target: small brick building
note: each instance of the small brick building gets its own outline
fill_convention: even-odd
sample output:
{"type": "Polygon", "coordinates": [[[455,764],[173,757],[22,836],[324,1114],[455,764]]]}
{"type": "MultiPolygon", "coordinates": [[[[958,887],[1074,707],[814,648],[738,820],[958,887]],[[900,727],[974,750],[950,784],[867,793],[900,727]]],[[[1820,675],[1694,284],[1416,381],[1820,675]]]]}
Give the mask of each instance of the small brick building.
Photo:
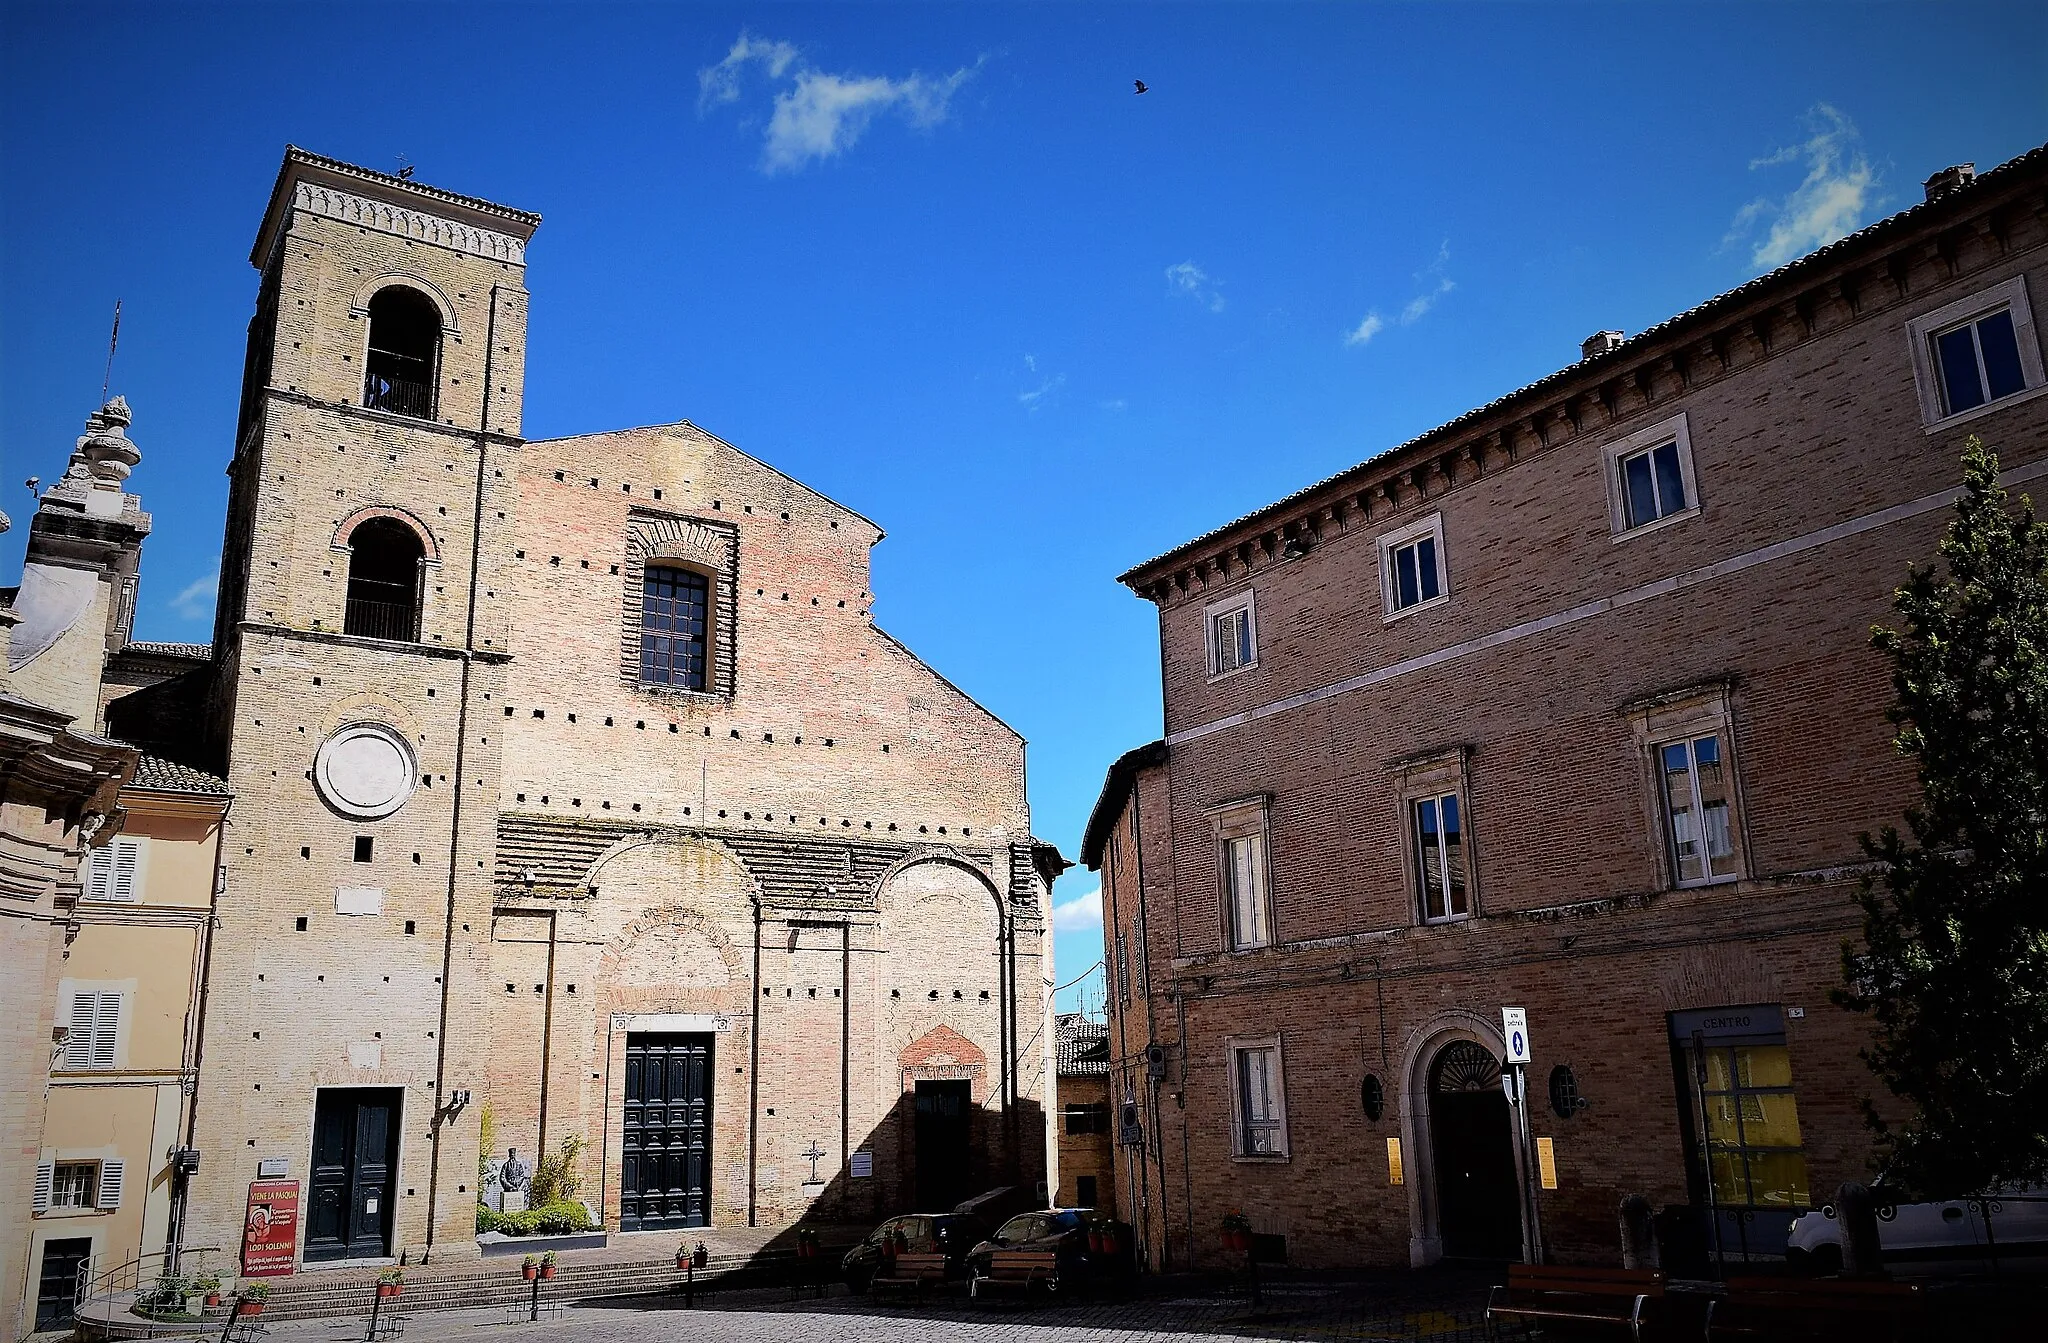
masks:
{"type": "Polygon", "coordinates": [[[132,690],[108,708],[123,735],[224,774],[237,794],[210,964],[189,1239],[234,1245],[258,1171],[301,1182],[303,1260],[474,1255],[482,1118],[524,1164],[580,1140],[580,1197],[616,1232],[873,1217],[1044,1180],[1046,898],[1063,861],[1029,834],[1022,738],[874,624],[868,558],[877,526],[687,421],[534,443],[521,436],[527,249],[539,216],[289,149],[250,256],[259,278],[231,476],[216,637],[206,666],[132,690]]]}
{"type": "Polygon", "coordinates": [[[1108,1093],[1109,1056],[1106,1024],[1077,1013],[1061,1013],[1054,1018],[1058,1114],[1055,1119],[1056,1179],[1051,1206],[1066,1208],[1093,1208],[1108,1216],[1115,1216],[1118,1208],[1111,1151],[1113,1115],[1108,1093]]]}
{"type": "Polygon", "coordinates": [[[2040,497],[2048,469],[2048,387],[2032,302],[2048,298],[2048,148],[1976,177],[1954,168],[1929,180],[1926,201],[1629,339],[1602,332],[1563,370],[1131,570],[1122,580],[1159,609],[1166,734],[1115,763],[1085,834],[1083,861],[1103,873],[1113,1101],[1142,1127],[1142,1145],[1117,1146],[1117,1185],[1154,1265],[1216,1265],[1221,1217],[1239,1209],[1301,1264],[1390,1264],[1523,1256],[1538,1232],[1557,1261],[1617,1262],[1616,1202],[1636,1191],[1663,1209],[1668,1253],[1781,1256],[1790,1217],[1870,1169],[1861,1103],[1882,1089],[1857,1057],[1863,1023],[1830,1005],[1843,941],[1858,934],[1859,834],[1898,820],[1914,797],[1911,767],[1891,749],[1888,666],[1868,646],[1910,564],[1931,560],[1958,490],[1960,444],[1974,433],[1999,450],[2007,481],[2040,497]],[[1530,1143],[1519,1143],[1500,1077],[1505,1006],[1528,1012],[1530,1143]]]}

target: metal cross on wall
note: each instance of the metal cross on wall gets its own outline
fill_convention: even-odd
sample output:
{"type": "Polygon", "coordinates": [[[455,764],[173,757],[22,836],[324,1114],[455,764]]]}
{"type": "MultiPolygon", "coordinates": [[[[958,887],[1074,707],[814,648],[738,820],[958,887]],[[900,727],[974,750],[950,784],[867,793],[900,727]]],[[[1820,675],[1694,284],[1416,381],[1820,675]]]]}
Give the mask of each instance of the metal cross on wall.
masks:
{"type": "Polygon", "coordinates": [[[812,1182],[817,1182],[819,1178],[817,1164],[826,1154],[825,1150],[820,1147],[817,1140],[813,1139],[808,1149],[798,1155],[810,1159],[812,1168],[810,1177],[812,1182]]]}

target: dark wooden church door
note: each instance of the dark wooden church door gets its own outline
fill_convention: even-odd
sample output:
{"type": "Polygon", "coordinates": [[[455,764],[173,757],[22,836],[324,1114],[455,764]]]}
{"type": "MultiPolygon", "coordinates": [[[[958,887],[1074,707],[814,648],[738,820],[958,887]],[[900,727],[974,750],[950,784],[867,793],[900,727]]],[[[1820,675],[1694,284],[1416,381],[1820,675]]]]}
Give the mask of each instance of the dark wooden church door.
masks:
{"type": "Polygon", "coordinates": [[[400,1090],[382,1088],[320,1090],[316,1107],[303,1258],[307,1261],[386,1257],[391,1253],[390,1238],[396,1179],[400,1090]]]}
{"type": "Polygon", "coordinates": [[[708,1226],[713,1037],[708,1034],[631,1034],[627,1041],[620,1223],[621,1231],[708,1226]]]}

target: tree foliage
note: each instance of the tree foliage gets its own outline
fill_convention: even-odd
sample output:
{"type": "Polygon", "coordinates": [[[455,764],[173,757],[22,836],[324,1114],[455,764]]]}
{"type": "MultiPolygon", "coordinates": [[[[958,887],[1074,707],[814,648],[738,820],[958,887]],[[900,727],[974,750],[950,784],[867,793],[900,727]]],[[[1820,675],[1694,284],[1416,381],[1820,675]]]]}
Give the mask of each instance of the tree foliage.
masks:
{"type": "Polygon", "coordinates": [[[1923,797],[1905,816],[1906,833],[1890,826],[1861,842],[1878,867],[1858,897],[1864,917],[1864,945],[1843,948],[1846,987],[1835,1001],[1871,1017],[1875,1037],[1862,1057],[1912,1114],[1894,1125],[1866,1106],[1889,1170],[1908,1188],[1949,1196],[2048,1179],[2048,790],[2048,533],[2025,496],[2011,501],[1997,481],[1997,457],[1973,437],[1963,451],[1965,486],[1939,554],[1947,575],[1916,566],[1894,598],[1899,628],[1873,628],[1873,643],[1893,665],[1895,747],[1914,760],[1923,797]]]}

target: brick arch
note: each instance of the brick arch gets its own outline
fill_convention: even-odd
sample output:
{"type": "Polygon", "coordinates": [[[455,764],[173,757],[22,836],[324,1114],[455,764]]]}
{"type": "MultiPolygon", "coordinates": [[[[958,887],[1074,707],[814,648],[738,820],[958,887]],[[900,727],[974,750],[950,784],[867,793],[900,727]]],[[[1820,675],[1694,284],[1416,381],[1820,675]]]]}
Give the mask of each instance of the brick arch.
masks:
{"type": "Polygon", "coordinates": [[[411,289],[432,303],[440,314],[443,336],[460,338],[457,310],[444,291],[432,281],[413,271],[388,271],[364,281],[355,291],[350,308],[350,317],[361,318],[367,317],[371,300],[384,289],[398,287],[411,289]]]}
{"type": "Polygon", "coordinates": [[[627,539],[628,560],[644,563],[650,560],[678,560],[701,568],[714,575],[729,573],[733,560],[726,538],[706,524],[683,517],[666,517],[640,523],[632,528],[627,539]]]}
{"type": "Polygon", "coordinates": [[[928,863],[958,868],[975,877],[993,899],[1000,920],[1004,913],[1004,903],[1000,889],[989,872],[952,846],[922,846],[894,862],[877,877],[871,892],[878,903],[898,876],[911,867],[928,863]]]}
{"type": "Polygon", "coordinates": [[[347,552],[352,546],[351,538],[354,531],[365,522],[378,519],[396,521],[413,531],[422,543],[425,563],[438,565],[442,562],[439,547],[431,530],[420,518],[406,510],[390,505],[374,505],[357,509],[342,520],[335,529],[331,543],[332,550],[347,552]]]}
{"type": "Polygon", "coordinates": [[[637,508],[631,512],[625,534],[620,635],[620,678],[637,689],[664,694],[709,694],[729,698],[737,692],[738,529],[732,524],[637,508]],[[704,692],[678,690],[662,684],[642,682],[640,641],[644,577],[648,563],[670,562],[701,571],[709,580],[708,668],[704,692]]]}

